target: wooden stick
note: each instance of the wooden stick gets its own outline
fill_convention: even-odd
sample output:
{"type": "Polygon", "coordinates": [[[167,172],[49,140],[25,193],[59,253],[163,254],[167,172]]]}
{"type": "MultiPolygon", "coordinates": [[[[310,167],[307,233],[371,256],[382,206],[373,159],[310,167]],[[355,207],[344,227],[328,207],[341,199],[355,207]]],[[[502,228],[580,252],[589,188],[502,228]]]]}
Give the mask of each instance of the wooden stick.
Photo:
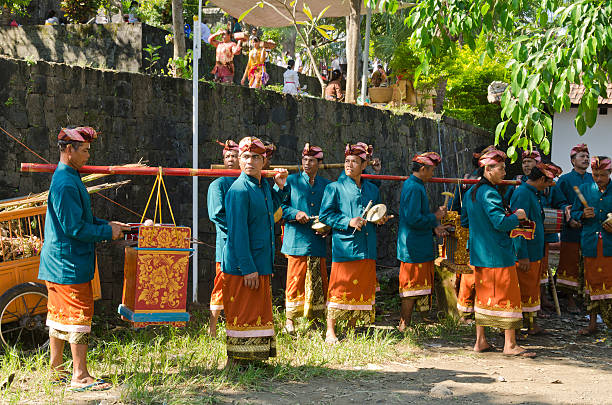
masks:
{"type": "MultiPolygon", "coordinates": [[[[344,169],[344,163],[324,163],[319,165],[319,169],[344,169]]],[[[289,171],[298,171],[301,169],[299,165],[271,165],[270,168],[272,169],[279,168],[283,168],[289,171]]],[[[212,164],[209,168],[214,170],[225,169],[225,166],[221,164],[212,164]]]]}
{"type": "Polygon", "coordinates": [[[561,312],[556,288],[551,268],[549,266],[547,270],[549,282],[551,286],[552,290],[553,299],[555,307],[556,312],[558,316],[561,316],[561,312]]]}
{"type": "Polygon", "coordinates": [[[589,206],[584,196],[580,190],[578,186],[573,186],[573,188],[577,196],[580,200],[581,202],[584,206],[584,208],[589,208],[589,206]]]}

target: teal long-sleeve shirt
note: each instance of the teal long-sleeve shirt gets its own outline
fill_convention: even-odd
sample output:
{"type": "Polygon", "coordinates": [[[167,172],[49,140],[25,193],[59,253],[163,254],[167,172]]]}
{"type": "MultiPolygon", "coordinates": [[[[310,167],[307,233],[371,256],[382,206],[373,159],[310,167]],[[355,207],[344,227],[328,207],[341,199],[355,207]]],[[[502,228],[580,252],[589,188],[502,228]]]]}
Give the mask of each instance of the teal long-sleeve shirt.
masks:
{"type": "Polygon", "coordinates": [[[326,186],[318,219],[332,228],[332,262],[342,262],[369,259],[376,260],[377,253],[376,248],[376,225],[369,222],[359,231],[353,232],[354,228],[350,227],[349,223],[352,218],[361,216],[369,201],[374,205],[379,203],[379,191],[377,187],[367,180],[361,179],[361,187],[357,187],[355,181],[342,172],[337,181],[326,186]]]}
{"type": "Polygon", "coordinates": [[[277,191],[272,188],[267,180],[263,178],[259,181],[255,178],[242,173],[230,187],[225,198],[227,226],[227,241],[223,249],[221,265],[223,273],[242,276],[257,272],[261,275],[268,275],[273,273],[275,245],[274,234],[274,212],[279,208],[284,197],[284,191],[277,191]]]}
{"type": "Polygon", "coordinates": [[[580,186],[580,190],[583,194],[589,206],[594,208],[595,218],[583,218],[584,207],[577,197],[572,206],[571,216],[574,220],[581,221],[583,225],[581,235],[581,246],[582,254],[586,257],[597,257],[597,246],[600,235],[603,243],[603,255],[608,257],[612,255],[612,234],[603,229],[602,224],[607,218],[607,214],[612,212],[612,191],[609,183],[604,192],[602,193],[596,183],[588,183],[580,186]]]}
{"type": "Polygon", "coordinates": [[[412,174],[403,184],[400,200],[399,226],[397,244],[397,256],[398,260],[408,263],[422,263],[434,260],[435,256],[433,230],[438,225],[438,221],[435,216],[430,210],[429,203],[423,181],[412,174]]]}
{"type": "Polygon", "coordinates": [[[513,239],[514,248],[517,259],[527,259],[531,262],[535,262],[541,260],[544,255],[543,204],[542,206],[540,193],[535,187],[527,183],[522,183],[513,191],[510,205],[512,210],[523,209],[528,219],[534,221],[536,225],[534,237],[532,240],[527,240],[521,236],[513,239]]]}
{"type": "Polygon", "coordinates": [[[225,197],[229,189],[236,179],[232,177],[220,177],[211,183],[208,189],[207,198],[207,204],[209,219],[215,224],[216,230],[216,237],[215,262],[221,262],[222,260],[223,246],[224,248],[227,238],[227,228],[225,202],[225,197]]]}
{"type": "Polygon", "coordinates": [[[304,224],[295,221],[297,213],[301,211],[305,212],[309,217],[318,215],[326,186],[332,182],[317,175],[312,186],[310,184],[310,178],[305,172],[289,175],[285,188],[286,193],[282,204],[283,214],[283,218],[287,221],[285,225],[283,241],[281,252],[288,255],[325,257],[327,254],[327,249],[326,240],[311,228],[312,222],[304,224]]]}
{"type": "Polygon", "coordinates": [[[89,195],[77,171],[71,167],[60,162],[54,172],[49,190],[44,235],[44,242],[41,253],[38,279],[60,284],[79,284],[91,281],[94,277],[95,265],[95,243],[112,239],[112,227],[105,221],[94,217],[91,208],[91,203],[89,195]]]}
{"type": "Polygon", "coordinates": [[[494,268],[514,266],[516,259],[508,232],[518,226],[519,220],[515,214],[507,216],[503,206],[501,194],[492,185],[484,183],[475,191],[475,187],[467,193],[464,199],[464,204],[469,221],[470,234],[468,244],[470,255],[470,262],[473,266],[494,268]],[[472,200],[472,195],[475,192],[475,201],[472,200]]]}
{"type": "MultiPolygon", "coordinates": [[[[576,186],[580,187],[583,183],[592,184],[593,181],[591,173],[580,174],[573,169],[571,172],[561,175],[556,185],[563,194],[568,203],[574,202],[576,195],[573,186],[576,186]]],[[[561,242],[572,242],[576,243],[580,242],[581,236],[581,228],[572,228],[567,224],[565,224],[562,229],[561,236],[561,242]]]]}

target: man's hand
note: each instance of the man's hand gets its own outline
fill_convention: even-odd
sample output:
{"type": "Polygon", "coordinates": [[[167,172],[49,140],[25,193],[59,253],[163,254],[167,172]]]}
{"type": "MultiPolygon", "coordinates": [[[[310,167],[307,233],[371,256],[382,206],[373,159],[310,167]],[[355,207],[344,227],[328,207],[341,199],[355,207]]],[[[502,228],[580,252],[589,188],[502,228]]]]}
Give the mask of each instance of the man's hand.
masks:
{"type": "Polygon", "coordinates": [[[434,229],[434,233],[435,233],[437,237],[444,237],[448,235],[448,227],[451,225],[440,225],[435,228],[434,229]]]}
{"type": "Polygon", "coordinates": [[[302,224],[303,224],[307,223],[310,219],[308,215],[304,212],[303,211],[299,211],[296,215],[296,221],[302,224]]]}
{"type": "Polygon", "coordinates": [[[123,232],[131,230],[130,226],[124,223],[115,221],[108,222],[112,229],[112,238],[113,240],[117,240],[123,238],[123,232]]]}
{"type": "Polygon", "coordinates": [[[374,158],[371,162],[370,164],[372,168],[377,174],[381,172],[382,167],[381,162],[379,158],[374,158]]]}
{"type": "Polygon", "coordinates": [[[524,209],[517,209],[515,212],[515,214],[520,221],[527,219],[526,213],[524,209]]]}
{"type": "Polygon", "coordinates": [[[579,222],[573,219],[570,219],[569,224],[570,227],[576,229],[581,228],[582,224],[579,222]]]}
{"type": "Polygon", "coordinates": [[[436,211],[434,214],[435,215],[437,220],[441,220],[444,216],[445,217],[448,211],[448,208],[444,206],[440,206],[436,211]]]}
{"type": "Polygon", "coordinates": [[[256,272],[243,276],[244,280],[244,285],[249,288],[252,289],[258,289],[259,285],[259,276],[258,272],[256,272]]]}
{"type": "Polygon", "coordinates": [[[594,218],[595,216],[594,208],[592,207],[585,207],[583,213],[583,217],[586,218],[594,218]]]}
{"type": "Polygon", "coordinates": [[[363,226],[365,225],[366,221],[366,220],[360,217],[355,217],[350,220],[349,225],[359,231],[360,231],[363,226]]]}
{"type": "Polygon", "coordinates": [[[572,205],[569,205],[565,207],[565,218],[568,223],[571,219],[571,211],[572,205]]]}
{"type": "Polygon", "coordinates": [[[382,217],[382,218],[374,222],[378,225],[384,225],[390,219],[394,218],[394,215],[386,215],[382,217]]]}
{"type": "Polygon", "coordinates": [[[287,169],[281,168],[277,168],[273,170],[276,172],[276,173],[274,177],[274,181],[277,186],[282,190],[284,188],[288,174],[288,173],[287,169]]]}
{"type": "Polygon", "coordinates": [[[604,230],[607,232],[608,232],[612,233],[612,224],[610,223],[605,223],[602,225],[604,230]]]}
{"type": "Polygon", "coordinates": [[[522,259],[518,259],[518,264],[517,266],[519,270],[523,272],[527,272],[529,271],[530,263],[528,258],[524,258],[522,259]]]}

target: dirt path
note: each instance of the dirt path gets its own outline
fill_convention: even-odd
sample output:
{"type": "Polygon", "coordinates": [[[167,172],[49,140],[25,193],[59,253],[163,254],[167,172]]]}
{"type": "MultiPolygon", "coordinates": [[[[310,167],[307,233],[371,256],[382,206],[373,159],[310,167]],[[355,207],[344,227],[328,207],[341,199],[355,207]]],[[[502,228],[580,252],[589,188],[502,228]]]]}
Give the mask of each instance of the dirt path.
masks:
{"type": "MultiPolygon", "coordinates": [[[[579,317],[543,320],[541,324],[550,331],[551,335],[530,338],[520,344],[538,352],[538,357],[532,360],[526,359],[507,358],[499,351],[492,353],[476,354],[471,350],[472,340],[466,339],[458,344],[441,341],[430,342],[423,349],[405,348],[400,349],[415,357],[413,361],[372,364],[354,370],[355,376],[346,380],[319,378],[307,382],[269,386],[258,392],[228,391],[218,392],[214,399],[221,403],[282,404],[353,404],[374,403],[397,404],[405,403],[420,404],[440,403],[495,404],[612,404],[612,350],[604,332],[597,337],[577,337],[575,331],[577,327],[586,325],[586,321],[579,317]]],[[[499,348],[503,346],[503,338],[497,334],[491,334],[489,341],[499,348]]]]}

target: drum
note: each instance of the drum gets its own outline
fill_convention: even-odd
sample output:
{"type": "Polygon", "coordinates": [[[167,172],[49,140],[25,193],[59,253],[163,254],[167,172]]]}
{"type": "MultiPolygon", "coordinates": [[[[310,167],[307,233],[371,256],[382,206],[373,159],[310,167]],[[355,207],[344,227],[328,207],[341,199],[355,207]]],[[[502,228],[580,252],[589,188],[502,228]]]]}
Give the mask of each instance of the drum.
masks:
{"type": "Polygon", "coordinates": [[[384,204],[377,204],[372,207],[367,211],[365,219],[370,222],[376,222],[382,219],[386,214],[387,210],[387,206],[384,204]]]}
{"type": "Polygon", "coordinates": [[[473,271],[469,265],[469,253],[468,249],[469,229],[461,226],[460,217],[459,213],[455,211],[449,211],[442,221],[442,225],[451,225],[449,231],[449,235],[444,238],[442,248],[440,265],[448,268],[456,273],[472,273],[473,271]]]}
{"type": "Polygon", "coordinates": [[[543,227],[544,229],[544,233],[548,234],[557,233],[561,232],[561,230],[564,220],[564,216],[563,211],[551,208],[544,208],[544,223],[543,227]]]}

